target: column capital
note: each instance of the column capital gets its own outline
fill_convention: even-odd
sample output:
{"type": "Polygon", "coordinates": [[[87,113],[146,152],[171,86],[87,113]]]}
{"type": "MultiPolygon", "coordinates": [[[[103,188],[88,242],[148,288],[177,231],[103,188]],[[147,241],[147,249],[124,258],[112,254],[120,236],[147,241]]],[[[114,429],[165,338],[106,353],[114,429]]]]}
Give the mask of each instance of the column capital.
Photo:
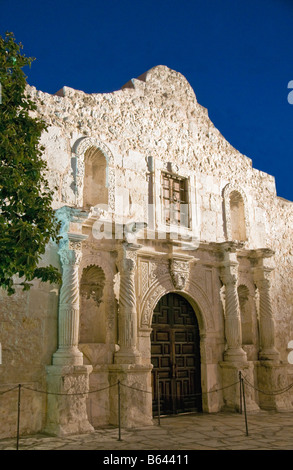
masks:
{"type": "Polygon", "coordinates": [[[79,265],[82,255],[82,241],[88,237],[84,235],[78,234],[68,233],[66,238],[64,238],[60,243],[60,247],[58,253],[59,254],[62,266],[67,265],[79,265]]]}
{"type": "Polygon", "coordinates": [[[70,266],[79,265],[82,257],[82,253],[80,249],[80,251],[74,250],[69,250],[63,249],[58,252],[60,257],[61,263],[63,267],[67,265],[72,265],[70,266]]]}
{"type": "Polygon", "coordinates": [[[228,259],[220,265],[220,278],[224,285],[235,285],[237,284],[238,276],[238,262],[234,259],[228,259]]]}
{"type": "Polygon", "coordinates": [[[141,247],[141,245],[124,242],[122,242],[118,247],[118,252],[117,265],[119,269],[119,271],[124,272],[126,272],[130,274],[135,272],[137,261],[137,252],[141,247]]]}
{"type": "Polygon", "coordinates": [[[220,272],[220,278],[224,285],[226,286],[231,285],[236,286],[238,278],[238,266],[232,265],[228,265],[224,267],[221,267],[220,272]]]}
{"type": "Polygon", "coordinates": [[[269,288],[271,284],[271,273],[273,272],[274,268],[270,267],[259,266],[252,268],[253,275],[253,279],[256,286],[256,287],[260,288],[265,287],[269,288]]]}

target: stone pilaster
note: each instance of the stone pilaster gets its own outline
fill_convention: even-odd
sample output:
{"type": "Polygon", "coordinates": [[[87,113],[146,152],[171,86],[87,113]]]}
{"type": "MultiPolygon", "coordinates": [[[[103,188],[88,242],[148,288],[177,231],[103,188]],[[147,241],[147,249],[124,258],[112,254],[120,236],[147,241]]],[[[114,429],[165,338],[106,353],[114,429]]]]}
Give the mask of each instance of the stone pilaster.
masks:
{"type": "Polygon", "coordinates": [[[82,253],[82,241],[85,237],[80,233],[64,233],[59,252],[62,268],[62,285],[60,290],[58,318],[58,348],[53,357],[53,365],[47,367],[47,415],[45,433],[61,436],[79,433],[88,433],[94,430],[88,420],[86,405],[87,395],[89,388],[89,375],[92,370],[92,366],[83,365],[83,353],[78,349],[79,329],[79,282],[78,271],[82,253]]]}
{"type": "Polygon", "coordinates": [[[267,265],[265,259],[274,255],[272,251],[266,250],[256,250],[253,257],[251,259],[254,282],[259,294],[259,325],[260,345],[259,360],[268,360],[279,361],[279,354],[275,347],[275,328],[270,294],[271,276],[271,272],[273,271],[273,267],[267,265]]]}
{"type": "Polygon", "coordinates": [[[120,276],[119,306],[118,321],[118,343],[120,348],[115,357],[115,363],[125,364],[140,363],[140,355],[137,350],[137,315],[136,300],[135,277],[137,265],[137,251],[140,247],[139,245],[123,242],[119,248],[117,265],[119,270],[120,276]]]}
{"type": "Polygon", "coordinates": [[[81,243],[76,237],[74,241],[69,241],[69,245],[62,248],[59,252],[62,268],[62,284],[60,294],[58,324],[58,349],[53,356],[53,364],[58,365],[83,365],[83,356],[78,348],[79,326],[79,287],[78,270],[82,255],[81,248],[81,243]]]}
{"type": "Polygon", "coordinates": [[[53,365],[47,367],[47,389],[48,393],[47,400],[47,413],[46,426],[44,430],[45,433],[62,437],[67,435],[89,433],[94,431],[94,429],[88,420],[86,403],[89,389],[89,375],[92,370],[92,366],[80,365],[74,365],[60,366],[53,365]]]}
{"type": "Polygon", "coordinates": [[[113,364],[108,367],[109,371],[109,382],[111,386],[109,395],[110,399],[110,424],[117,426],[119,422],[118,418],[120,414],[120,422],[122,427],[128,428],[140,426],[152,425],[152,394],[151,375],[152,365],[134,364],[113,364]],[[118,392],[120,396],[120,400],[118,400],[118,392]],[[119,389],[117,383],[120,382],[119,389]],[[120,403],[120,411],[118,408],[120,403]]]}
{"type": "Polygon", "coordinates": [[[271,277],[274,268],[273,259],[274,251],[267,249],[260,249],[251,251],[250,256],[254,282],[257,289],[259,302],[258,306],[259,320],[259,338],[260,342],[259,361],[257,365],[257,373],[259,393],[259,402],[261,408],[271,410],[271,409],[280,410],[286,409],[286,394],[283,393],[277,394],[273,392],[286,387],[287,383],[287,369],[280,361],[278,352],[275,346],[275,326],[270,293],[271,277]]]}
{"type": "Polygon", "coordinates": [[[255,382],[254,378],[255,374],[254,365],[251,361],[243,361],[237,364],[228,361],[219,363],[222,372],[223,388],[222,392],[223,404],[223,410],[228,411],[240,411],[240,393],[239,372],[243,373],[242,374],[252,386],[246,385],[245,383],[245,398],[247,411],[258,411],[259,407],[257,403],[257,393],[253,386],[255,382]]]}
{"type": "Polygon", "coordinates": [[[221,279],[225,287],[225,333],[227,344],[227,349],[224,355],[224,361],[246,361],[247,357],[245,352],[242,348],[242,344],[241,321],[239,303],[237,289],[238,265],[236,257],[236,251],[227,244],[224,247],[223,253],[224,257],[220,270],[221,279]]]}

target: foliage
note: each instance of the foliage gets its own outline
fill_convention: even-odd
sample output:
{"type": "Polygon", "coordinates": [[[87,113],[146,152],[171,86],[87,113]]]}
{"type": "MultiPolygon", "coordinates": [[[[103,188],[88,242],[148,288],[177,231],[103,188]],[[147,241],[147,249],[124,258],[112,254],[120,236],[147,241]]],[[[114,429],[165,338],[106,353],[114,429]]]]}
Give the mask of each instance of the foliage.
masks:
{"type": "Polygon", "coordinates": [[[31,286],[30,282],[35,278],[56,283],[60,282],[60,274],[54,266],[38,267],[41,258],[50,239],[57,241],[59,227],[52,208],[52,200],[53,194],[45,178],[46,168],[46,163],[41,157],[44,149],[39,143],[42,132],[46,130],[46,123],[33,115],[37,105],[31,100],[26,91],[27,87],[26,77],[22,69],[26,66],[30,66],[34,58],[28,58],[21,53],[22,45],[16,43],[13,33],[8,32],[3,39],[0,35],[0,80],[2,94],[0,104],[0,254],[0,286],[10,294],[16,292],[13,286],[15,277],[19,278],[24,290],[28,290],[31,286]]]}

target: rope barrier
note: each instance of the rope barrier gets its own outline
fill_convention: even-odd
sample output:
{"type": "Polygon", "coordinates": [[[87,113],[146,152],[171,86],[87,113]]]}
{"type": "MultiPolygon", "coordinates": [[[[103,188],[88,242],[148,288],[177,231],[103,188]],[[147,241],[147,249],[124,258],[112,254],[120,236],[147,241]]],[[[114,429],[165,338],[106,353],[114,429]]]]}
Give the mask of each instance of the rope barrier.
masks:
{"type": "Polygon", "coordinates": [[[134,387],[121,383],[119,384],[123,386],[126,388],[128,388],[136,391],[140,391],[140,392],[152,394],[152,391],[138,389],[134,387]]]}
{"type": "Polygon", "coordinates": [[[87,394],[95,393],[109,389],[117,385],[119,383],[118,382],[114,384],[104,388],[95,390],[90,390],[86,392],[68,393],[51,392],[33,389],[22,385],[22,388],[27,389],[25,390],[33,391],[38,393],[42,393],[48,395],[67,396],[89,395],[87,394]]]}
{"type": "Polygon", "coordinates": [[[288,392],[293,386],[293,383],[282,389],[277,390],[273,391],[268,391],[262,390],[256,387],[249,382],[245,376],[243,376],[243,378],[247,384],[248,385],[255,390],[266,395],[270,395],[273,396],[288,392]]]}
{"type": "MultiPolygon", "coordinates": [[[[94,390],[90,390],[86,392],[66,393],[53,392],[35,389],[27,386],[19,384],[4,391],[0,391],[1,396],[14,390],[18,390],[17,426],[17,443],[16,447],[18,451],[19,443],[20,415],[20,402],[21,388],[32,392],[41,393],[47,395],[53,395],[70,397],[73,396],[81,396],[101,392],[112,388],[118,386],[118,416],[119,440],[121,440],[121,386],[142,393],[153,394],[153,390],[145,390],[119,382],[106,387],[94,390]]],[[[272,395],[272,396],[288,392],[293,387],[293,383],[281,389],[272,391],[261,390],[250,383],[248,379],[239,370],[239,380],[224,387],[204,392],[199,392],[194,394],[184,395],[180,395],[180,399],[184,399],[187,398],[192,399],[198,396],[202,396],[221,391],[240,384],[240,411],[242,414],[242,399],[243,399],[245,415],[246,433],[248,437],[248,430],[245,401],[244,384],[245,383],[255,390],[266,395],[272,395]]],[[[157,391],[158,397],[158,407],[159,413],[158,417],[160,425],[160,403],[161,399],[172,399],[177,398],[177,395],[169,394],[171,395],[159,394],[159,387],[157,391]]]]}
{"type": "Polygon", "coordinates": [[[2,392],[1,390],[0,395],[7,393],[16,389],[18,389],[18,385],[12,388],[2,392]]]}
{"type": "MultiPolygon", "coordinates": [[[[86,395],[101,392],[117,386],[118,382],[111,385],[100,389],[92,390],[85,392],[69,393],[65,393],[53,392],[35,389],[21,384],[22,388],[33,392],[40,393],[48,395],[67,396],[73,396],[86,395]]],[[[242,376],[245,381],[250,387],[259,392],[268,395],[272,395],[272,396],[288,392],[293,387],[293,383],[287,386],[282,389],[271,391],[266,391],[256,387],[248,381],[248,379],[244,376],[242,376]]],[[[190,395],[195,396],[202,396],[221,391],[239,384],[240,380],[224,387],[219,388],[212,390],[185,395],[181,395],[182,398],[189,397],[190,395]]],[[[120,383],[122,386],[139,392],[152,394],[152,391],[140,389],[126,384],[120,383]]],[[[19,385],[17,385],[7,390],[0,391],[0,395],[4,395],[4,394],[12,391],[18,389],[19,385]]],[[[175,396],[171,394],[169,395],[160,395],[165,396],[171,397],[175,396]]]]}

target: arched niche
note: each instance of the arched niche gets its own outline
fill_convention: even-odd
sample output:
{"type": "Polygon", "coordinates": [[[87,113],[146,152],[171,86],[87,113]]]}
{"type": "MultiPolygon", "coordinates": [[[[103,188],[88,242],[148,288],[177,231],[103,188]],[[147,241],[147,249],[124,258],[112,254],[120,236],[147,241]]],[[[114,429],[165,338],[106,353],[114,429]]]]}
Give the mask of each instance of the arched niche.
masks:
{"type": "Polygon", "coordinates": [[[114,156],[110,149],[102,142],[92,137],[84,137],[77,140],[72,148],[73,156],[73,160],[72,165],[75,170],[75,183],[76,205],[87,209],[101,204],[103,210],[107,210],[113,213],[115,210],[115,173],[114,156]]]}
{"type": "Polygon", "coordinates": [[[79,343],[101,343],[105,342],[106,332],[105,312],[103,300],[103,296],[105,283],[105,275],[103,269],[96,265],[90,265],[83,269],[83,270],[80,282],[80,332],[79,343]]]}
{"type": "Polygon", "coordinates": [[[252,314],[252,301],[249,290],[247,286],[242,284],[238,286],[237,290],[238,294],[240,311],[241,317],[242,339],[242,344],[245,345],[253,344],[254,334],[253,336],[254,328],[252,314]]]}
{"type": "Polygon", "coordinates": [[[83,201],[83,207],[87,209],[99,205],[108,205],[108,166],[106,157],[100,149],[95,147],[91,147],[86,152],[84,158],[84,168],[83,201]]]}
{"type": "Polygon", "coordinates": [[[244,201],[242,195],[237,191],[233,190],[230,194],[229,201],[230,208],[231,226],[231,236],[233,240],[246,241],[246,231],[245,218],[244,201]]]}
{"type": "Polygon", "coordinates": [[[232,185],[228,184],[224,189],[223,193],[224,205],[224,225],[226,233],[226,238],[229,240],[241,241],[242,242],[248,241],[249,237],[249,223],[247,198],[243,190],[237,185],[232,185]]]}

